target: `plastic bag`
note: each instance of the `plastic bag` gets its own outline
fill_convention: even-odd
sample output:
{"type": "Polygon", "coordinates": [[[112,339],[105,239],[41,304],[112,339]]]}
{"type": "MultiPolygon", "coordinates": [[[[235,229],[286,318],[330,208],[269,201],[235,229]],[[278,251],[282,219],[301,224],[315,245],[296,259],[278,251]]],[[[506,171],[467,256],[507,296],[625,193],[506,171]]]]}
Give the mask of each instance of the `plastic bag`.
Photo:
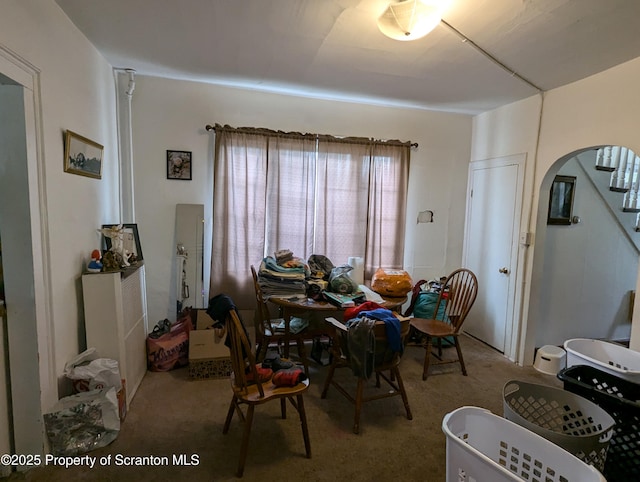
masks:
{"type": "Polygon", "coordinates": [[[337,293],[348,294],[356,292],[359,290],[358,284],[347,274],[354,268],[349,265],[341,265],[332,269],[329,278],[330,291],[337,293]]]}
{"type": "Polygon", "coordinates": [[[322,279],[328,282],[332,269],[333,271],[334,266],[330,259],[323,255],[314,255],[309,256],[307,263],[311,272],[310,278],[322,279]]]}
{"type": "Polygon", "coordinates": [[[373,275],[371,286],[372,290],[384,296],[395,297],[401,297],[406,296],[408,292],[412,290],[412,282],[411,278],[407,272],[403,270],[386,270],[379,267],[373,275]]]}
{"type": "Polygon", "coordinates": [[[98,358],[96,352],[95,348],[89,348],[75,357],[66,364],[64,370],[65,375],[72,380],[73,386],[75,392],[81,392],[112,387],[118,392],[122,387],[121,377],[117,360],[105,358],[98,358]]]}
{"type": "Polygon", "coordinates": [[[118,409],[118,403],[115,388],[84,392],[60,399],[56,404],[51,413],[44,414],[44,420],[51,453],[57,456],[75,456],[107,445],[117,438],[120,428],[120,421],[118,409]]]}
{"type": "Polygon", "coordinates": [[[435,319],[445,321],[446,299],[442,299],[436,315],[435,311],[439,294],[435,292],[422,291],[418,296],[413,311],[414,316],[418,318],[431,319],[435,319]]]}

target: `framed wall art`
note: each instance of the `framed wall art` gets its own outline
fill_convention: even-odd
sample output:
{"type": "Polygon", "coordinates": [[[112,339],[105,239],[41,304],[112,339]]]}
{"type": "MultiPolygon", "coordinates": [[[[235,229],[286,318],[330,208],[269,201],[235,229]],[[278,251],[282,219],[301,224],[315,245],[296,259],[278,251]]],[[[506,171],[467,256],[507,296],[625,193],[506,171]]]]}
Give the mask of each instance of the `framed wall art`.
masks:
{"type": "MultiPolygon", "coordinates": [[[[143,255],[142,253],[140,239],[138,231],[137,224],[122,224],[121,235],[122,233],[122,249],[126,252],[133,254],[132,261],[135,262],[143,261],[143,255]]],[[[105,235],[104,237],[106,245],[106,249],[109,250],[112,248],[113,241],[110,237],[105,235]]],[[[102,225],[103,233],[107,230],[117,230],[119,225],[102,225]]]]}
{"type": "Polygon", "coordinates": [[[103,152],[103,146],[98,143],[69,130],[66,130],[65,135],[64,162],[64,171],[67,172],[93,178],[101,179],[103,152]]]}
{"type": "Polygon", "coordinates": [[[551,187],[550,194],[548,214],[547,224],[552,225],[568,225],[572,224],[572,213],[575,190],[576,176],[569,176],[557,175],[554,180],[551,187]]]}
{"type": "Polygon", "coordinates": [[[186,151],[167,150],[166,162],[167,164],[167,179],[182,180],[192,180],[192,152],[186,151]]]}

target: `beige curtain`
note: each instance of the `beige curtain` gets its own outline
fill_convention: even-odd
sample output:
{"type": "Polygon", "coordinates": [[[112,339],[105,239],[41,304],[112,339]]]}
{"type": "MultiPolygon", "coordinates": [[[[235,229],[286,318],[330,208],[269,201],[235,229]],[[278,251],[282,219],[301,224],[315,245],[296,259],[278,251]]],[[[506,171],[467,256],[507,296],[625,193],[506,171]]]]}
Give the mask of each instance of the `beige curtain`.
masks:
{"type": "Polygon", "coordinates": [[[336,265],[346,264],[349,256],[365,257],[368,219],[368,194],[370,166],[370,144],[357,143],[353,144],[334,142],[325,139],[319,143],[318,156],[318,192],[322,202],[318,203],[315,222],[317,229],[313,254],[324,254],[336,265]]]}
{"type": "Polygon", "coordinates": [[[213,223],[210,292],[211,297],[217,294],[224,293],[232,297],[238,306],[243,303],[247,309],[248,300],[253,300],[253,287],[250,271],[250,265],[259,261],[264,249],[266,226],[266,202],[267,154],[268,138],[262,135],[221,130],[216,131],[215,150],[213,204],[213,223]]]}
{"type": "Polygon", "coordinates": [[[372,149],[372,163],[369,187],[369,196],[368,219],[376,221],[368,223],[367,230],[365,265],[365,278],[370,279],[377,268],[399,268],[403,267],[404,249],[404,239],[410,154],[410,145],[395,146],[375,143],[372,149]]]}
{"type": "Polygon", "coordinates": [[[292,138],[280,136],[270,136],[268,154],[269,162],[269,170],[264,181],[268,187],[265,205],[266,221],[265,243],[261,246],[261,250],[254,254],[254,263],[259,263],[263,257],[280,249],[290,249],[297,257],[303,257],[313,249],[315,228],[313,221],[315,208],[318,198],[315,187],[317,174],[316,138],[312,137],[292,138]]]}
{"type": "Polygon", "coordinates": [[[255,304],[250,269],[252,264],[258,267],[262,259],[280,249],[290,249],[296,256],[306,260],[312,254],[325,254],[335,265],[345,264],[349,256],[364,257],[367,278],[371,276],[377,267],[402,268],[406,195],[409,166],[410,144],[397,142],[376,142],[369,139],[343,139],[326,136],[216,126],[213,215],[213,238],[210,295],[225,293],[232,297],[240,309],[253,309],[255,304]]]}

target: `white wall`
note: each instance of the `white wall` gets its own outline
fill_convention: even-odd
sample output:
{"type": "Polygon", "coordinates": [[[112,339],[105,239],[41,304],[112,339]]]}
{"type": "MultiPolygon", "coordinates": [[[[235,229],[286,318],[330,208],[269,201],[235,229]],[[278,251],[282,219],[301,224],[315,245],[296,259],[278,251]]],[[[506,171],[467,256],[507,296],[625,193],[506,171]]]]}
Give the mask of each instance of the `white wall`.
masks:
{"type": "Polygon", "coordinates": [[[218,123],[239,127],[244,126],[263,127],[280,130],[407,140],[419,143],[419,149],[412,150],[407,221],[407,239],[405,253],[405,266],[417,281],[418,277],[430,278],[446,274],[461,263],[467,170],[471,132],[470,116],[311,99],[241,90],[201,83],[137,76],[136,88],[133,98],[133,131],[136,201],[136,218],[139,228],[147,273],[147,285],[150,326],[164,318],[175,319],[175,297],[173,287],[175,245],[174,241],[175,207],[177,203],[205,204],[205,215],[210,226],[211,217],[212,149],[213,134],[205,131],[204,125],[218,123]],[[193,151],[193,181],[166,180],[166,149],[193,151]],[[434,211],[435,223],[416,225],[417,212],[426,209],[434,211]]]}
{"type": "MultiPolygon", "coordinates": [[[[51,305],[49,315],[50,338],[41,332],[39,342],[49,345],[54,355],[52,372],[60,377],[60,394],[54,381],[47,381],[54,387],[42,394],[42,406],[46,411],[57,397],[66,394],[67,385],[62,377],[63,364],[85,347],[80,276],[92,249],[99,247],[100,238],[96,231],[101,224],[117,221],[118,211],[117,185],[118,173],[118,154],[116,141],[115,94],[112,68],[62,12],[53,0],[3,0],[0,18],[0,46],[39,72],[36,96],[41,102],[36,107],[37,129],[42,138],[28,140],[37,144],[43,171],[31,174],[43,187],[31,186],[34,191],[44,195],[40,198],[32,198],[31,202],[39,203],[44,219],[34,221],[34,225],[42,228],[48,259],[34,259],[34,263],[46,263],[41,269],[49,273],[52,283],[46,288],[51,305]],[[103,179],[99,180],[63,172],[63,133],[67,128],[104,145],[103,179]]],[[[47,364],[49,360],[41,359],[40,364],[47,364]]]]}
{"type": "MultiPolygon", "coordinates": [[[[472,149],[474,161],[486,155],[496,156],[527,152],[531,163],[527,170],[527,183],[531,186],[529,202],[532,207],[529,218],[529,230],[535,234],[534,242],[526,254],[526,261],[522,286],[522,321],[520,362],[532,363],[537,331],[540,325],[540,314],[537,309],[547,300],[542,299],[542,286],[546,281],[543,274],[546,227],[546,204],[551,181],[564,161],[556,162],[563,157],[584,148],[600,145],[619,145],[628,147],[638,152],[640,141],[637,135],[639,127],[640,97],[637,93],[637,79],[640,74],[640,58],[623,64],[583,80],[545,93],[538,147],[536,152],[537,129],[532,121],[536,116],[536,109],[531,98],[475,117],[472,149]]],[[[575,313],[576,320],[583,313],[575,313]]]]}

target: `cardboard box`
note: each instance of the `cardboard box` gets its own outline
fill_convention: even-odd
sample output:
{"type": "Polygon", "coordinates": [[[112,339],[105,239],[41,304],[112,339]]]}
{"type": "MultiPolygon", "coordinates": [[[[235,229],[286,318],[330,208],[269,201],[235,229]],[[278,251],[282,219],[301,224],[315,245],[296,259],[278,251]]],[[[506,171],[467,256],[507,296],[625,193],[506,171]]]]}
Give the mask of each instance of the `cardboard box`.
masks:
{"type": "MultiPolygon", "coordinates": [[[[190,332],[189,339],[189,374],[191,379],[217,379],[228,378],[232,370],[229,349],[224,343],[226,338],[226,328],[213,328],[214,320],[208,315],[204,309],[193,309],[191,315],[195,329],[190,332]]],[[[250,325],[247,329],[251,342],[255,342],[255,329],[250,325]]]]}
{"type": "Polygon", "coordinates": [[[217,379],[229,377],[232,370],[228,347],[224,345],[224,337],[217,334],[218,330],[210,329],[192,330],[189,336],[189,374],[191,378],[198,379],[217,379]]]}
{"type": "Polygon", "coordinates": [[[199,309],[195,310],[196,317],[194,325],[196,330],[203,330],[208,329],[213,327],[214,321],[206,312],[206,310],[199,309]]]}

